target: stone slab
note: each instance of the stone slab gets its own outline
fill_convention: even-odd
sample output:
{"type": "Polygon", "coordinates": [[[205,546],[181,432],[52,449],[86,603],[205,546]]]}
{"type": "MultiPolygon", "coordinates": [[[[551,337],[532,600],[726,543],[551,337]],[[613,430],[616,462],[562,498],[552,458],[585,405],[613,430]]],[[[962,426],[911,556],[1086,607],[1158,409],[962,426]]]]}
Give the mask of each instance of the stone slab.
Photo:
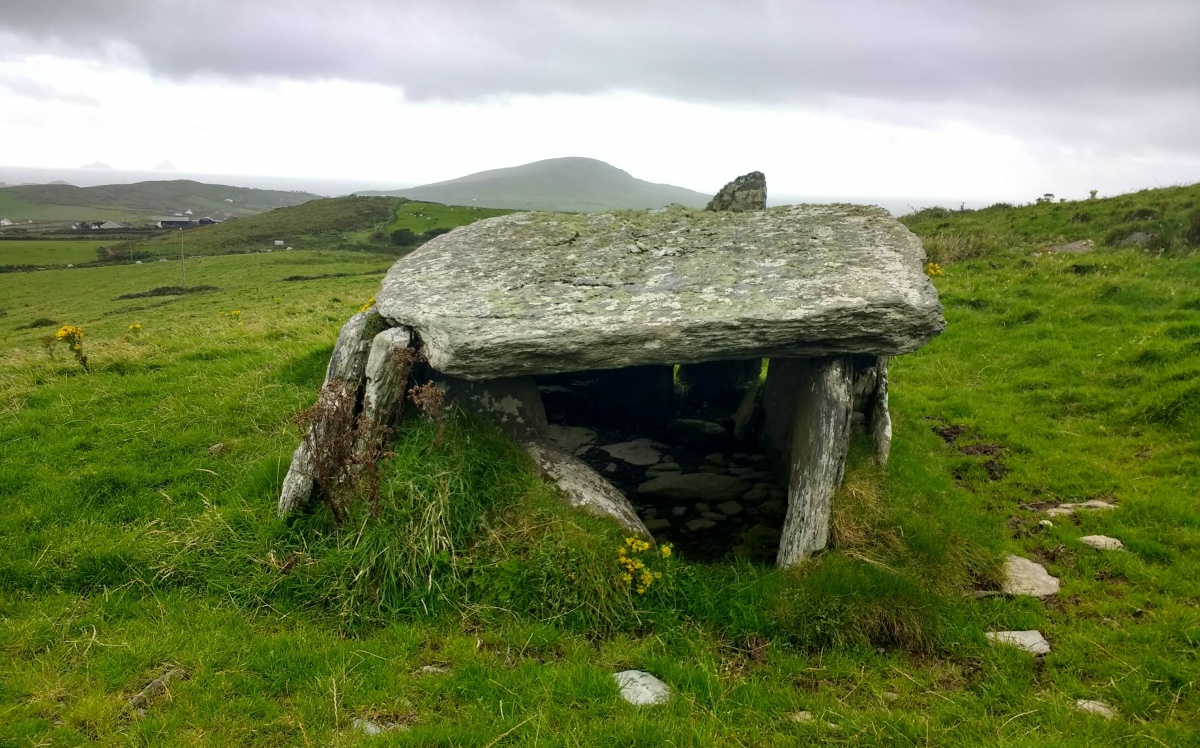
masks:
{"type": "Polygon", "coordinates": [[[639,494],[669,500],[686,500],[717,503],[736,500],[746,493],[750,486],[740,479],[730,476],[705,473],[664,473],[639,485],[637,490],[639,494]]]}
{"type": "Polygon", "coordinates": [[[848,353],[895,355],[917,350],[944,329],[944,322],[936,291],[923,270],[925,255],[920,240],[881,208],[843,205],[799,205],[742,213],[699,211],[676,207],[656,211],[585,215],[521,213],[479,221],[432,240],[393,265],[376,297],[379,312],[394,324],[410,326],[418,333],[431,366],[447,374],[473,379],[625,367],[781,356],[799,357],[848,353]]]}
{"type": "Polygon", "coordinates": [[[611,456],[632,465],[645,467],[659,463],[662,454],[654,448],[650,439],[642,438],[630,441],[600,446],[600,449],[606,452],[611,456]]]}
{"type": "Polygon", "coordinates": [[[548,441],[528,441],[523,444],[526,451],[533,459],[538,470],[561,490],[570,505],[581,509],[597,516],[611,517],[628,533],[650,539],[651,535],[625,496],[602,476],[581,460],[560,450],[548,441]]]}

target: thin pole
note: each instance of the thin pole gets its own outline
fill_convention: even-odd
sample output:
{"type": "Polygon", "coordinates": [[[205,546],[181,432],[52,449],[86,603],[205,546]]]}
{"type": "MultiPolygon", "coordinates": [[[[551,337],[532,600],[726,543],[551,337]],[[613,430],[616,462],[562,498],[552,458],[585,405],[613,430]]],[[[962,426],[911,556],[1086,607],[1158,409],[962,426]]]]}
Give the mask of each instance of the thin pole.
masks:
{"type": "Polygon", "coordinates": [[[183,230],[180,229],[181,233],[180,238],[180,254],[181,260],[182,282],[183,287],[186,287],[186,266],[184,252],[184,243],[183,230]]]}

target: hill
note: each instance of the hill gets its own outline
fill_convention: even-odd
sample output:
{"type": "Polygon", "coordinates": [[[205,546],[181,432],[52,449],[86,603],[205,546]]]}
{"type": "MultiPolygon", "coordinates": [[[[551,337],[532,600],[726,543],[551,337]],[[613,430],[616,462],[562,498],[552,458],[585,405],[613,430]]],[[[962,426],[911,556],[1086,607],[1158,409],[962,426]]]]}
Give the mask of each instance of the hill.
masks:
{"type": "MultiPolygon", "coordinates": [[[[229,220],[219,224],[186,230],[186,239],[189,245],[210,248],[236,247],[279,239],[292,242],[303,237],[314,237],[337,232],[355,231],[378,224],[386,224],[392,221],[397,205],[402,201],[396,198],[349,196],[345,197],[316,199],[297,205],[279,208],[248,217],[229,220]]],[[[160,244],[178,244],[177,231],[146,242],[148,248],[160,244]]]]}
{"type": "Polygon", "coordinates": [[[1033,203],[1019,206],[1003,203],[976,210],[952,210],[938,207],[928,208],[904,216],[899,219],[923,239],[931,261],[944,262],[966,260],[1011,251],[1030,252],[1087,240],[1095,247],[1135,247],[1158,253],[1190,252],[1200,247],[1200,183],[1184,186],[1150,189],[1111,197],[1074,201],[1055,201],[1052,195],[1043,196],[1033,203]]]}
{"type": "MultiPolygon", "coordinates": [[[[392,239],[394,232],[406,230],[412,241],[421,241],[428,232],[438,232],[507,212],[502,210],[434,204],[393,197],[352,195],[344,197],[315,199],[308,202],[218,224],[187,230],[185,239],[187,246],[212,251],[261,247],[276,240],[283,240],[290,246],[301,247],[353,245],[353,248],[364,248],[371,244],[385,248],[398,243],[392,239]]],[[[146,241],[139,247],[154,255],[157,249],[170,248],[173,253],[178,246],[178,232],[171,232],[146,241]]]]}
{"type": "Polygon", "coordinates": [[[158,214],[170,214],[192,210],[195,215],[234,216],[248,216],[281,207],[298,205],[320,197],[311,193],[246,188],[184,180],[164,180],[88,187],[78,187],[67,184],[26,185],[0,188],[0,215],[11,220],[73,220],[97,218],[127,218],[134,221],[158,214]]]}
{"type": "Polygon", "coordinates": [[[518,166],[484,171],[446,181],[395,191],[359,193],[398,196],[447,204],[510,209],[579,212],[596,212],[608,210],[658,208],[675,202],[690,207],[704,207],[711,196],[681,187],[644,181],[602,161],[588,158],[568,157],[544,160],[518,166]]]}

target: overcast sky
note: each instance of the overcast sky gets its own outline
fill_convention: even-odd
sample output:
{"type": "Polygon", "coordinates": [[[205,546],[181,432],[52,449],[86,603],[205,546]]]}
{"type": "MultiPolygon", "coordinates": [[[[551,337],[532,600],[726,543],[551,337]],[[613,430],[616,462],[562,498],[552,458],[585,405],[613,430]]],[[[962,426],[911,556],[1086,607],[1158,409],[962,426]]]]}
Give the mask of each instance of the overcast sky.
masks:
{"type": "Polygon", "coordinates": [[[735,175],[760,168],[775,194],[1028,201],[1046,191],[1071,198],[1200,180],[1200,0],[729,0],[561,0],[537,2],[526,0],[205,0],[5,0],[0,6],[0,165],[73,167],[99,160],[119,169],[148,169],[166,160],[187,172],[325,177],[416,184],[548,157],[575,155],[601,158],[640,177],[712,192],[735,175]]]}

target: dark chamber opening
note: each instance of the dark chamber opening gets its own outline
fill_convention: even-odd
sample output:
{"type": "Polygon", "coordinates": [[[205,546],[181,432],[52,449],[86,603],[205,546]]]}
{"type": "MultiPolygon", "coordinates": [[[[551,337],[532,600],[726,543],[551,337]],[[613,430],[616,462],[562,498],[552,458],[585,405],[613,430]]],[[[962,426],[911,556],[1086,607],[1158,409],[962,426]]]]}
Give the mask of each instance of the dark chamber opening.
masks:
{"type": "Polygon", "coordinates": [[[773,564],[787,504],[786,468],[761,447],[763,360],[755,359],[672,366],[660,365],[574,372],[536,377],[553,436],[624,493],[659,542],[670,542],[691,560],[715,560],[732,554],[773,564]],[[586,435],[563,428],[582,427],[595,432],[595,441],[576,446],[586,435]]]}

